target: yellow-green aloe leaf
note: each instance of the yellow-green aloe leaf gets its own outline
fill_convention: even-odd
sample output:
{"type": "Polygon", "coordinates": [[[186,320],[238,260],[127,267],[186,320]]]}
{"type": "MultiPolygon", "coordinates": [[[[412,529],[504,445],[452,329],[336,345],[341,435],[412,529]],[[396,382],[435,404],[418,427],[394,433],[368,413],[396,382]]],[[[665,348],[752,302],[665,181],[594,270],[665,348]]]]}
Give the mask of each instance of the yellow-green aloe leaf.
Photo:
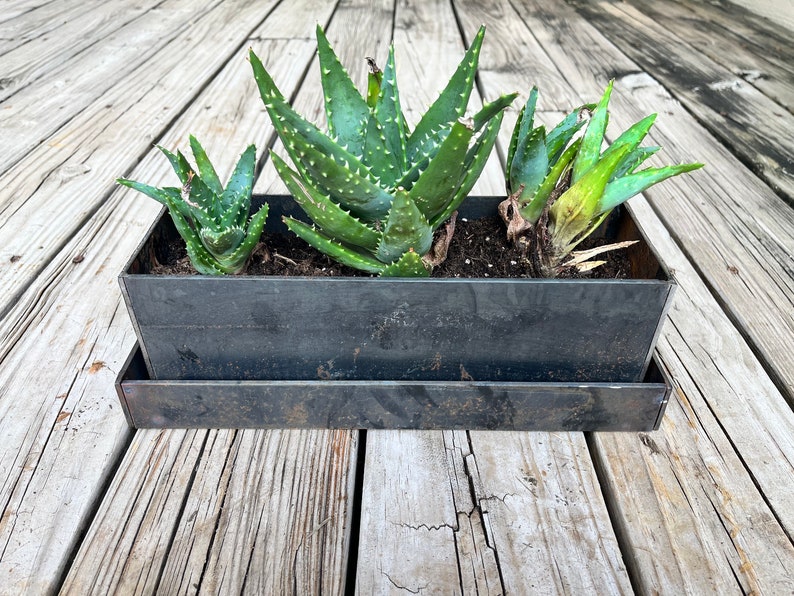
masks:
{"type": "Polygon", "coordinates": [[[610,81],[601,99],[593,113],[583,135],[581,145],[573,164],[572,183],[576,183],[589,169],[597,163],[601,154],[601,148],[608,122],[608,105],[614,81],[610,81]]]}
{"type": "Polygon", "coordinates": [[[598,212],[608,211],[639,193],[658,183],[671,177],[703,167],[702,163],[689,163],[655,168],[650,168],[618,178],[609,182],[606,187],[598,205],[598,212]]]}
{"type": "Polygon", "coordinates": [[[598,205],[610,177],[623,158],[630,150],[630,146],[624,146],[607,157],[599,161],[587,171],[587,173],[562,194],[552,205],[549,212],[552,243],[559,251],[568,247],[577,240],[582,233],[586,230],[598,213],[598,205]]]}

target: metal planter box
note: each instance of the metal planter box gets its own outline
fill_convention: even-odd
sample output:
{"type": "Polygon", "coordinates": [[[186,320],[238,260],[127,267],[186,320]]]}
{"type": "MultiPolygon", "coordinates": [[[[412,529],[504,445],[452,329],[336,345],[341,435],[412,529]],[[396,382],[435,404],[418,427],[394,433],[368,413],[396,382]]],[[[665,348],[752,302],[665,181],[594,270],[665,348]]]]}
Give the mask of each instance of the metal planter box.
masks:
{"type": "MultiPolygon", "coordinates": [[[[467,393],[487,409],[485,397],[505,390],[512,405],[518,395],[536,395],[535,384],[559,387],[644,385],[659,331],[675,287],[644,241],[629,250],[635,280],[432,279],[160,276],[148,274],[162,239],[176,234],[167,215],[162,216],[121,275],[119,280],[139,341],[143,367],[125,383],[149,387],[189,387],[199,380],[227,395],[231,386],[240,388],[239,399],[250,404],[279,395],[310,395],[317,412],[309,412],[306,419],[323,426],[324,400],[378,391],[383,400],[428,393],[428,403],[439,403],[438,396],[467,393]],[[151,385],[152,381],[189,381],[185,384],[151,385]]],[[[442,419],[423,413],[411,427],[411,419],[383,415],[383,426],[406,428],[445,427],[442,419]]],[[[617,239],[640,238],[635,225],[625,210],[610,223],[607,233],[617,239]]],[[[465,203],[464,217],[473,218],[494,213],[498,198],[474,198],[465,203]]],[[[290,197],[262,197],[271,204],[271,232],[278,231],[281,214],[295,210],[290,197]]],[[[327,426],[364,427],[382,419],[365,411],[356,416],[328,418],[327,426]]],[[[644,431],[655,425],[666,398],[657,396],[647,401],[644,431]]],[[[241,414],[237,422],[223,417],[209,426],[269,426],[264,418],[257,422],[241,414]]],[[[178,419],[171,404],[148,420],[131,420],[136,425],[170,426],[167,421],[153,419],[167,410],[172,420],[178,419]]],[[[483,413],[480,424],[473,426],[475,419],[463,418],[468,428],[490,428],[494,419],[483,413]]],[[[282,427],[301,426],[295,417],[276,417],[282,427]]],[[[183,407],[196,407],[196,402],[184,398],[183,407]]],[[[218,395],[203,389],[201,395],[218,395]]],[[[556,428],[568,427],[557,420],[556,428]]]]}

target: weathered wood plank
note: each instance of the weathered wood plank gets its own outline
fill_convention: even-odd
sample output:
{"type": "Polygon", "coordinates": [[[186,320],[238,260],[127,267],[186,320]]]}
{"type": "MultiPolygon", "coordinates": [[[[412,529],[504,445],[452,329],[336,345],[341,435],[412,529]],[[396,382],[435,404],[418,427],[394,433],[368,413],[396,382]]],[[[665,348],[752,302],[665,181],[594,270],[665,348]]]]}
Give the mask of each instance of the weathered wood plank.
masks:
{"type": "Polygon", "coordinates": [[[463,458],[468,452],[468,439],[464,431],[369,431],[367,439],[356,593],[361,595],[395,593],[400,589],[414,592],[457,594],[468,593],[503,594],[495,552],[489,547],[479,505],[472,500],[463,458]]]}
{"type": "MultiPolygon", "coordinates": [[[[97,6],[84,2],[57,2],[41,8],[48,8],[41,17],[42,21],[34,28],[27,31],[7,30],[8,24],[0,25],[0,70],[2,77],[0,84],[0,102],[7,99],[32,82],[41,77],[60,79],[62,71],[77,54],[99,43],[102,38],[125,26],[156,7],[160,2],[153,0],[132,4],[123,0],[103,3],[97,6]]],[[[26,17],[23,22],[28,25],[36,22],[26,17]]]]}
{"type": "MultiPolygon", "coordinates": [[[[653,80],[643,75],[628,75],[618,81],[612,102],[612,122],[621,130],[649,113],[660,112],[650,141],[664,146],[663,156],[665,163],[699,160],[707,164],[706,168],[691,175],[669,180],[646,193],[668,228],[737,322],[768,365],[788,400],[794,404],[794,355],[788,347],[794,342],[794,321],[790,315],[794,302],[794,272],[790,258],[794,251],[794,211],[723,148],[696,122],[687,111],[653,80]]],[[[588,101],[596,99],[613,71],[632,72],[637,68],[590,24],[557,4],[525,1],[521,13],[533,35],[539,40],[567,80],[575,81],[588,101]]]]}
{"type": "Polygon", "coordinates": [[[0,14],[0,23],[6,22],[27,14],[49,4],[55,3],[55,0],[16,0],[9,1],[4,4],[3,10],[0,14]]]}
{"type": "MultiPolygon", "coordinates": [[[[4,183],[0,194],[0,315],[5,314],[61,247],[109,195],[116,176],[125,175],[161,136],[162,130],[190,104],[207,80],[236,52],[242,62],[245,58],[245,41],[258,21],[266,16],[273,3],[247,4],[241,8],[233,2],[222,2],[211,12],[202,14],[188,27],[174,26],[183,32],[152,57],[148,67],[132,70],[98,101],[87,107],[44,145],[39,146],[3,176],[4,183]],[[64,196],[79,196],[81,200],[52,200],[64,196]],[[228,36],[227,28],[240,36],[228,36]]],[[[180,13],[187,20],[194,17],[186,9],[180,13]]],[[[55,93],[54,102],[65,101],[62,94],[55,93]]]]}
{"type": "Polygon", "coordinates": [[[712,3],[717,3],[723,6],[727,12],[735,14],[737,20],[743,20],[747,17],[741,13],[737,13],[736,6],[740,6],[750,12],[760,15],[765,19],[773,23],[778,23],[790,30],[794,32],[794,15],[791,4],[789,0],[712,0],[712,3]]]}
{"type": "MultiPolygon", "coordinates": [[[[790,492],[783,487],[792,472],[791,410],[685,259],[667,261],[676,249],[661,225],[650,239],[674,271],[682,286],[678,296],[695,293],[688,307],[677,306],[672,315],[674,329],[665,332],[665,338],[679,333],[688,339],[673,350],[662,344],[669,365],[679,357],[681,365],[673,368],[684,388],[663,426],[663,432],[650,435],[596,435],[595,444],[603,458],[602,436],[609,437],[610,447],[605,480],[613,511],[619,506],[618,527],[635,584],[643,591],[680,592],[753,587],[743,563],[756,560],[765,578],[758,583],[774,592],[791,567],[790,492]],[[629,454],[648,454],[650,443],[656,446],[655,459],[668,461],[676,473],[662,474],[656,468],[646,476],[638,473],[645,465],[629,454]],[[692,500],[685,521],[668,502],[671,494],[692,500]],[[688,413],[686,422],[680,419],[681,403],[692,404],[701,399],[688,413]],[[719,463],[718,471],[709,472],[717,483],[697,480],[719,463]],[[730,542],[726,546],[725,527],[737,529],[730,542]],[[698,357],[692,355],[694,341],[703,342],[698,357]],[[705,493],[709,497],[695,499],[695,494],[705,493]]],[[[580,20],[556,7],[525,3],[520,12],[532,34],[566,77],[596,97],[603,80],[600,65],[620,65],[620,55],[607,52],[595,33],[580,20]]],[[[480,3],[466,3],[460,12],[465,29],[470,36],[482,18],[480,3]]],[[[627,126],[617,114],[629,108],[626,101],[616,101],[615,118],[623,128],[627,126]]],[[[681,127],[669,132],[661,142],[667,147],[681,133],[681,127]]],[[[654,214],[646,209],[637,215],[640,222],[649,224],[654,214]]],[[[498,79],[499,65],[495,65],[482,81],[498,79]]],[[[531,55],[528,44],[525,61],[532,63],[544,55],[531,55]]],[[[736,225],[723,235],[735,244],[736,225]]],[[[722,249],[716,236],[699,246],[718,245],[722,249]]],[[[778,239],[777,232],[767,236],[765,244],[778,239]]],[[[669,103],[664,103],[663,117],[669,118],[669,103]]],[[[697,148],[713,144],[703,138],[697,148]]],[[[771,218],[762,225],[779,226],[771,218]]],[[[786,248],[778,249],[777,255],[786,254],[786,248]]]]}
{"type": "MultiPolygon", "coordinates": [[[[702,123],[715,136],[747,163],[793,206],[794,198],[794,141],[788,131],[794,130],[794,115],[739,78],[731,71],[691,48],[674,30],[659,23],[626,3],[614,4],[607,2],[591,3],[572,0],[578,10],[625,54],[669,88],[702,123]]],[[[610,77],[626,74],[615,68],[610,77]]]]}
{"type": "Polygon", "coordinates": [[[62,589],[64,593],[218,593],[299,594],[318,593],[339,594],[343,593],[349,539],[353,472],[355,468],[356,435],[345,431],[170,431],[166,432],[142,431],[135,436],[62,589]]]}
{"type": "Polygon", "coordinates": [[[794,495],[791,490],[791,479],[794,475],[794,414],[686,259],[675,245],[645,199],[632,200],[632,211],[681,284],[675,304],[659,344],[659,352],[677,383],[676,399],[671,400],[659,433],[626,436],[608,433],[594,433],[593,440],[606,485],[610,488],[610,503],[635,582],[643,593],[784,593],[790,590],[794,567],[794,495]]]}
{"type": "MultiPolygon", "coordinates": [[[[541,433],[472,433],[470,446],[467,433],[430,433],[368,432],[361,527],[370,529],[360,536],[357,593],[392,593],[400,589],[447,593],[558,593],[601,590],[614,593],[631,591],[583,436],[541,433]],[[535,473],[542,483],[540,497],[529,479],[535,473]],[[560,532],[561,522],[570,531],[560,532]]],[[[452,35],[442,24],[455,18],[441,2],[428,3],[409,11],[400,3],[397,13],[397,57],[414,65],[416,77],[403,80],[403,98],[422,97],[426,91],[413,89],[429,78],[441,88],[461,51],[459,38],[442,41],[443,54],[431,40],[452,35]]],[[[509,54],[514,51],[509,37],[490,30],[486,35],[483,53],[509,54]]],[[[496,166],[484,174],[483,182],[495,192],[504,192],[502,167],[496,166]]],[[[495,96],[498,89],[488,88],[488,98],[495,96]]]]}
{"type": "Polygon", "coordinates": [[[678,0],[653,1],[643,0],[632,0],[632,4],[659,24],[675,31],[677,36],[686,42],[692,51],[704,54],[790,111],[794,108],[794,46],[791,42],[791,32],[778,27],[773,23],[730,5],[729,9],[718,3],[690,2],[678,0]],[[737,10],[743,14],[736,15],[737,10]]]}
{"type": "MultiPolygon", "coordinates": [[[[207,0],[194,11],[193,5],[185,0],[166,0],[157,11],[150,11],[104,38],[92,47],[90,52],[84,52],[57,71],[57,76],[41,79],[16,93],[13,101],[4,100],[0,114],[0,125],[4,131],[5,150],[0,158],[0,173],[4,173],[33,149],[49,139],[52,135],[75,117],[91,106],[94,117],[103,107],[106,112],[114,102],[106,98],[95,104],[107,91],[119,87],[117,73],[135,72],[136,67],[143,68],[145,81],[153,72],[147,61],[157,57],[162,50],[171,46],[170,51],[180,57],[202,55],[188,45],[178,46],[180,40],[193,37],[197,30],[190,30],[194,24],[206,28],[206,22],[216,19],[219,25],[215,31],[221,30],[220,23],[232,23],[239,8],[207,0]],[[172,44],[176,44],[180,51],[174,51],[172,44]],[[69,89],[69,94],[59,91],[65,88],[69,89]]],[[[190,78],[181,85],[190,89],[190,78]]],[[[212,44],[207,41],[204,45],[208,49],[212,44]]]]}
{"type": "MultiPolygon", "coordinates": [[[[135,340],[117,288],[116,275],[159,210],[158,204],[134,193],[119,189],[109,199],[54,258],[8,317],[15,320],[0,371],[0,432],[4,438],[0,451],[3,515],[0,519],[0,572],[6,583],[17,591],[45,592],[56,588],[111,474],[130,436],[114,395],[113,381],[135,340]],[[72,261],[77,255],[84,257],[78,264],[72,261]]],[[[241,58],[220,74],[162,142],[183,145],[189,130],[203,139],[220,172],[227,172],[250,137],[269,139],[273,133],[259,109],[249,65],[241,58]]],[[[300,74],[315,50],[302,34],[296,34],[297,41],[271,40],[264,45],[276,56],[292,56],[277,68],[286,77],[293,69],[300,74]]],[[[170,169],[158,151],[152,150],[132,175],[155,182],[170,169]]],[[[138,125],[161,137],[160,121],[147,118],[138,125]]],[[[274,19],[279,28],[262,31],[274,38],[283,30],[284,20],[274,19]]],[[[124,573],[123,566],[110,573],[124,573]]]]}

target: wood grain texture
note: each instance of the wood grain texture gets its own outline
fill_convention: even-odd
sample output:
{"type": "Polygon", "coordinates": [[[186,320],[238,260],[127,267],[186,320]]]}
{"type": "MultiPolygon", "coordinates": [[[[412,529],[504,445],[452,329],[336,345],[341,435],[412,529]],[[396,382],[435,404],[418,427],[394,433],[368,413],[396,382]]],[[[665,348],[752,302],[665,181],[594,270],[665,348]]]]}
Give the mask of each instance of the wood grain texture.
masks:
{"type": "Polygon", "coordinates": [[[632,200],[632,209],[656,247],[663,252],[680,285],[675,304],[657,350],[675,378],[678,389],[667,410],[660,432],[633,436],[602,433],[593,435],[605,483],[610,487],[610,502],[620,535],[631,554],[628,563],[636,583],[644,593],[732,593],[787,593],[794,568],[794,498],[789,485],[794,471],[794,414],[742,339],[662,226],[645,200],[632,200]]]}
{"type": "MultiPolygon", "coordinates": [[[[186,133],[171,142],[161,138],[162,130],[192,102],[203,85],[235,53],[244,64],[245,43],[252,29],[237,30],[239,37],[229,37],[221,26],[239,28],[257,16],[263,18],[271,4],[248,5],[242,11],[233,3],[224,2],[195,21],[167,46],[154,55],[154,67],[133,70],[104,96],[90,104],[44,144],[31,152],[2,177],[5,183],[0,191],[0,263],[0,314],[4,314],[63,245],[111,194],[116,176],[130,175],[133,167],[151,148],[153,142],[185,143],[186,133]],[[79,200],[53,200],[53,197],[79,197],[79,200]],[[193,57],[184,61],[184,51],[193,57]]],[[[245,135],[239,148],[229,148],[239,154],[252,137],[245,135]]],[[[190,122],[184,127],[198,134],[199,123],[190,122]]],[[[62,94],[52,92],[52,102],[67,101],[62,94]]],[[[134,39],[129,45],[149,42],[134,39]]],[[[182,19],[193,17],[182,11],[182,19]]],[[[161,171],[169,171],[166,161],[161,171]]],[[[250,99],[249,88],[243,100],[250,99]]],[[[201,120],[209,123],[205,114],[201,120]]]]}
{"type": "MultiPolygon", "coordinates": [[[[576,6],[580,13],[625,54],[667,87],[675,90],[675,94],[712,134],[723,141],[743,162],[747,163],[790,204],[794,206],[794,141],[787,131],[794,130],[794,115],[731,71],[698,51],[694,51],[675,29],[667,26],[629,4],[578,2],[576,6]],[[652,44],[644,43],[649,39],[654,39],[652,44]]],[[[609,77],[625,74],[617,69],[609,77]]]]}
{"type": "Polygon", "coordinates": [[[100,44],[102,39],[144,15],[161,3],[153,0],[133,4],[120,0],[95,6],[85,2],[57,2],[46,6],[47,10],[39,10],[41,21],[37,22],[29,17],[23,20],[27,27],[22,31],[17,29],[7,30],[7,24],[0,24],[0,70],[2,77],[0,84],[0,101],[7,99],[37,79],[44,78],[59,80],[61,69],[82,52],[95,45],[100,44]],[[85,31],[91,31],[91,35],[85,35],[85,31]]]}
{"type": "MultiPolygon", "coordinates": [[[[659,433],[645,435],[596,434],[593,443],[604,471],[602,479],[634,584],[641,592],[712,592],[746,590],[762,587],[773,592],[781,589],[792,565],[789,491],[783,488],[792,472],[791,409],[740,336],[754,325],[737,331],[661,225],[646,203],[646,209],[634,211],[642,227],[651,226],[651,241],[673,269],[681,287],[660,350],[679,383],[678,396],[659,433]],[[658,464],[649,469],[648,459],[670,467],[662,473],[658,464]],[[754,568],[765,570],[754,576],[754,568]]],[[[605,77],[602,67],[623,68],[624,60],[583,21],[548,3],[525,3],[519,11],[544,53],[523,58],[530,63],[549,55],[566,79],[596,95],[605,77]]],[[[695,243],[689,232],[675,237],[690,246],[700,271],[721,279],[725,265],[707,265],[714,254],[694,246],[715,246],[715,253],[737,251],[736,234],[753,228],[755,241],[748,246],[771,251],[766,262],[749,255],[744,259],[757,278],[756,287],[762,295],[779,286],[776,279],[787,279],[784,265],[792,234],[779,229],[786,225],[789,210],[749,173],[726,163],[719,173],[755,187],[776,215],[767,218],[767,208],[762,210],[763,224],[754,225],[749,216],[741,225],[725,222],[727,228],[695,243]]],[[[616,92],[612,118],[623,128],[649,111],[654,101],[632,88],[633,107],[616,92]],[[632,118],[619,115],[628,111],[632,118]]],[[[694,127],[689,120],[666,132],[661,144],[674,152],[672,161],[687,158],[690,147],[713,149],[716,145],[702,137],[698,145],[683,141],[694,127]]],[[[763,326],[765,341],[786,343],[789,290],[782,290],[770,310],[783,327],[763,326]]],[[[721,294],[728,307],[750,314],[758,307],[738,297],[747,284],[736,281],[721,294]]],[[[484,14],[479,3],[465,3],[460,17],[470,35],[484,14]]],[[[735,216],[737,209],[720,209],[701,199],[697,212],[705,212],[711,221],[735,216]]],[[[674,231],[680,226],[703,228],[703,222],[682,213],[666,219],[665,225],[674,231]]],[[[683,193],[672,188],[653,204],[663,211],[683,193]]],[[[683,116],[675,101],[667,100],[660,111],[664,119],[683,116]]],[[[498,62],[488,73],[488,85],[499,79],[498,62]]],[[[706,162],[724,163],[727,157],[719,152],[706,162]]],[[[706,183],[714,189],[724,188],[717,176],[706,183]]],[[[692,185],[692,193],[703,193],[703,182],[692,185]]],[[[783,362],[787,357],[772,350],[769,355],[783,362]]],[[[719,189],[720,197],[738,196],[719,189]]],[[[654,84],[656,106],[661,94],[654,84]]],[[[631,203],[644,204],[640,197],[631,203]]]]}
{"type": "Polygon", "coordinates": [[[789,0],[717,0],[719,4],[725,6],[726,10],[731,11],[735,10],[732,6],[739,6],[743,7],[749,11],[759,15],[770,22],[782,25],[791,31],[794,31],[794,14],[792,14],[792,7],[789,0]]]}
{"type": "MultiPolygon", "coordinates": [[[[594,473],[583,435],[561,435],[559,441],[547,433],[481,434],[473,449],[466,433],[398,432],[368,432],[363,494],[360,542],[357,593],[395,593],[400,590],[453,593],[559,593],[604,589],[609,592],[630,592],[630,586],[594,473]],[[549,486],[540,499],[527,477],[527,469],[537,470],[553,460],[566,463],[559,468],[553,464],[544,470],[542,489],[549,486]],[[564,520],[568,531],[560,532],[560,520],[564,520]]],[[[461,50],[450,50],[429,60],[431,49],[416,41],[436,33],[438,25],[454,17],[441,2],[424,4],[408,13],[403,3],[398,6],[395,38],[413,42],[399,54],[412,63],[420,63],[424,78],[444,81],[461,50]],[[431,68],[442,71],[430,76],[431,68]]],[[[482,176],[496,189],[503,185],[502,168],[496,166],[482,176]]],[[[486,34],[485,46],[500,47],[498,33],[486,34]]],[[[411,81],[401,89],[411,89],[411,81]]]]}
{"type": "Polygon", "coordinates": [[[325,431],[144,431],[137,434],[75,560],[62,590],[66,593],[256,593],[260,594],[307,593],[343,594],[347,560],[356,437],[352,433],[325,431]]]}
{"type": "MultiPolygon", "coordinates": [[[[54,257],[3,320],[4,336],[0,377],[0,430],[4,439],[0,448],[3,514],[0,523],[0,571],[7,585],[18,591],[45,592],[56,588],[109,478],[131,437],[113,392],[113,380],[135,340],[118,291],[116,276],[159,211],[159,204],[125,190],[117,190],[60,250],[53,244],[54,257]]],[[[258,109],[240,110],[237,96],[256,99],[248,63],[232,60],[229,67],[208,86],[205,94],[163,138],[164,143],[183,144],[189,130],[202,137],[220,172],[228,172],[252,134],[269,138],[265,121],[258,109]]],[[[273,40],[266,46],[277,56],[292,56],[306,64],[313,53],[313,44],[297,34],[297,41],[273,40]]],[[[154,182],[168,172],[168,163],[153,149],[132,173],[133,177],[154,182]]],[[[294,61],[283,61],[284,76],[296,65],[294,61]]],[[[156,131],[157,120],[145,126],[156,131]]],[[[273,38],[275,30],[262,29],[273,38]]]]}
{"type": "Polygon", "coordinates": [[[659,24],[671,30],[693,51],[703,54],[729,71],[740,80],[754,87],[789,111],[794,110],[794,46],[791,42],[791,32],[749,12],[744,13],[733,4],[722,2],[689,2],[685,0],[666,0],[662,2],[645,0],[632,0],[632,5],[659,24]]]}

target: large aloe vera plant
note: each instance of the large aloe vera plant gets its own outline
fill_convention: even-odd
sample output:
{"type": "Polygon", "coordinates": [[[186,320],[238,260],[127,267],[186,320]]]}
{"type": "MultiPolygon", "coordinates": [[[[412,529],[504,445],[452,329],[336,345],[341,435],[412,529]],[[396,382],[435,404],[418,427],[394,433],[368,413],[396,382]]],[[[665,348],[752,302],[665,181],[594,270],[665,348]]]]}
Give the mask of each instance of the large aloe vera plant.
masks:
{"type": "Polygon", "coordinates": [[[534,126],[534,116],[538,93],[536,88],[532,90],[513,131],[506,167],[507,199],[499,209],[508,226],[508,237],[528,253],[535,272],[545,277],[554,277],[566,268],[575,268],[581,271],[592,269],[605,262],[593,258],[605,252],[626,246],[627,243],[612,244],[588,251],[575,252],[574,248],[597,229],[613,210],[631,197],[668,178],[703,167],[699,162],[638,170],[638,167],[661,148],[641,146],[657,116],[653,114],[632,125],[602,151],[609,116],[608,105],[613,85],[611,81],[598,104],[581,106],[569,114],[547,134],[544,126],[534,126]],[[583,134],[576,139],[576,133],[586,124],[583,134]],[[589,120],[582,119],[589,112],[589,120]]]}
{"type": "Polygon", "coordinates": [[[403,114],[396,76],[394,49],[392,45],[383,72],[370,60],[368,87],[364,96],[357,90],[328,41],[321,27],[317,26],[317,44],[328,129],[327,134],[298,114],[287,102],[255,53],[250,51],[250,59],[263,102],[295,169],[273,153],[272,159],[278,173],[314,225],[308,225],[291,217],[284,220],[289,229],[320,251],[346,265],[381,276],[427,276],[433,265],[443,260],[455,223],[447,223],[480,175],[497,136],[504,110],[516,96],[504,95],[469,118],[463,118],[472,90],[484,32],[481,28],[448,84],[411,132],[403,114]],[[435,231],[444,226],[434,242],[435,231]]]}
{"type": "Polygon", "coordinates": [[[160,188],[123,178],[117,179],[118,183],[142,192],[166,206],[179,233],[185,242],[190,260],[199,273],[211,275],[232,274],[241,272],[262,234],[268,211],[267,203],[249,218],[249,214],[256,161],[255,145],[248,146],[241,156],[225,188],[222,184],[204,149],[195,137],[190,136],[190,145],[197,165],[195,169],[180,151],[175,154],[162,147],[158,147],[169,160],[182,184],[181,188],[173,187],[160,188]]]}

